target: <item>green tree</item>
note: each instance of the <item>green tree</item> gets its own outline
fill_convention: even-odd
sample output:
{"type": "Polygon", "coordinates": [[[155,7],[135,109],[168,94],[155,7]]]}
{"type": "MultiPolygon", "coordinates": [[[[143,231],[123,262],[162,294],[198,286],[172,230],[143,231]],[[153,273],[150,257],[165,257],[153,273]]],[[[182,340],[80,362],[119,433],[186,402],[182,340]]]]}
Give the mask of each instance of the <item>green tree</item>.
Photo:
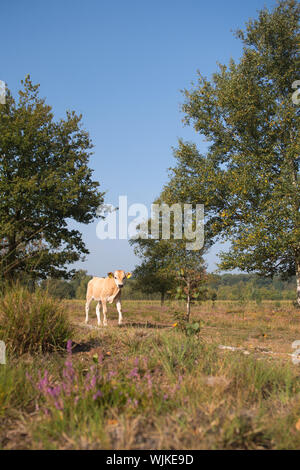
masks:
{"type": "Polygon", "coordinates": [[[136,279],[136,287],[141,291],[148,294],[156,293],[160,293],[161,305],[163,306],[165,301],[166,293],[172,288],[174,281],[174,276],[170,275],[165,269],[161,270],[162,269],[157,268],[157,259],[150,258],[146,261],[142,262],[142,264],[136,267],[134,271],[134,275],[136,279]]]}
{"type": "MultiPolygon", "coordinates": [[[[186,215],[181,205],[173,207],[179,201],[169,198],[166,204],[162,193],[155,201],[159,209],[153,213],[147,223],[147,237],[145,235],[143,226],[139,227],[139,238],[131,240],[130,244],[135,245],[135,254],[143,259],[142,264],[136,268],[134,273],[141,289],[149,289],[148,292],[160,292],[162,304],[166,293],[186,299],[187,305],[187,320],[189,320],[191,302],[196,296],[200,296],[200,290],[196,287],[201,284],[205,268],[204,261],[202,256],[206,246],[200,250],[192,249],[187,249],[191,240],[186,239],[184,225],[188,221],[182,216],[186,215]]],[[[193,236],[195,234],[197,219],[195,212],[191,211],[190,216],[191,229],[194,229],[193,236]]]]}
{"type": "Polygon", "coordinates": [[[69,228],[68,223],[71,220],[81,223],[89,223],[95,218],[97,208],[103,201],[103,193],[99,192],[99,183],[92,180],[92,171],[88,166],[92,145],[89,134],[81,128],[81,115],[77,116],[74,111],[67,111],[65,119],[54,120],[52,110],[39,95],[39,85],[34,85],[28,75],[22,83],[18,101],[8,92],[6,104],[0,105],[0,273],[4,278],[13,279],[26,271],[34,278],[58,277],[67,276],[66,264],[75,262],[88,253],[79,230],[69,228]]]}
{"type": "Polygon", "coordinates": [[[201,251],[191,250],[186,249],[186,239],[152,239],[151,236],[146,239],[139,238],[132,240],[130,244],[135,245],[135,254],[141,257],[143,261],[134,271],[134,275],[137,280],[139,288],[145,292],[160,292],[162,305],[167,292],[175,296],[186,299],[187,307],[186,316],[189,321],[191,301],[200,296],[200,287],[205,277],[205,266],[201,251]]]}
{"type": "Polygon", "coordinates": [[[71,281],[70,282],[74,291],[74,296],[78,299],[85,299],[86,295],[88,281],[92,279],[92,276],[88,275],[86,270],[78,270],[73,276],[71,281]]]}
{"type": "Polygon", "coordinates": [[[232,243],[229,252],[221,254],[220,269],[238,268],[245,271],[273,277],[276,273],[286,277],[297,274],[297,299],[300,306],[300,256],[299,125],[299,107],[292,99],[293,90],[292,85],[299,76],[299,24],[300,6],[295,0],[281,1],[271,12],[265,8],[259,12],[258,18],[248,21],[245,31],[237,31],[237,36],[243,43],[243,53],[238,63],[233,60],[227,65],[219,65],[219,69],[209,80],[200,74],[197,85],[191,90],[185,90],[185,102],[183,106],[186,124],[191,126],[208,141],[206,155],[200,154],[195,144],[181,141],[174,152],[177,163],[171,174],[171,178],[162,195],[165,201],[204,203],[206,221],[205,236],[209,241],[228,240],[232,243]]]}
{"type": "Polygon", "coordinates": [[[177,280],[179,281],[179,285],[176,290],[176,299],[186,299],[186,319],[189,323],[190,316],[191,306],[192,301],[197,300],[203,300],[206,296],[207,292],[201,288],[206,280],[206,273],[204,264],[200,264],[197,258],[193,256],[193,260],[190,259],[188,263],[184,262],[185,266],[190,266],[184,269],[181,267],[177,272],[177,280]],[[191,267],[193,264],[195,268],[191,267]]]}
{"type": "Polygon", "coordinates": [[[54,279],[48,278],[50,279],[44,280],[41,283],[41,288],[45,290],[52,296],[56,298],[63,299],[69,299],[74,298],[75,295],[74,290],[70,282],[67,281],[63,279],[54,279]]]}
{"type": "Polygon", "coordinates": [[[134,269],[133,275],[136,282],[136,287],[143,292],[148,294],[155,293],[160,293],[161,299],[161,305],[163,305],[167,291],[173,288],[175,280],[175,274],[170,270],[169,255],[169,250],[170,248],[167,240],[139,239],[131,240],[130,243],[135,246],[135,254],[143,259],[142,263],[134,269]]]}

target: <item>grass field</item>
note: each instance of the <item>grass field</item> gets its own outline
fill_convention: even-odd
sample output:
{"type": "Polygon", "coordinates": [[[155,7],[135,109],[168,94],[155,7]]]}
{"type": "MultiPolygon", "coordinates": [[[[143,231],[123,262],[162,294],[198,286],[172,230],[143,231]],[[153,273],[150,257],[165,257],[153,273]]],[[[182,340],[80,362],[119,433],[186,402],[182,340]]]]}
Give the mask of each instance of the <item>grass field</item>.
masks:
{"type": "Polygon", "coordinates": [[[253,303],[231,302],[206,302],[192,307],[192,320],[202,320],[203,324],[199,335],[187,336],[174,325],[175,312],[184,310],[184,305],[174,302],[161,307],[158,301],[123,301],[124,325],[117,326],[117,312],[114,306],[109,307],[107,328],[97,328],[94,304],[90,310],[90,324],[84,325],[84,301],[64,301],[64,308],[74,327],[72,350],[52,353],[34,354],[27,353],[19,357],[8,357],[7,365],[0,365],[0,448],[5,449],[300,449],[300,366],[292,362],[292,342],[300,339],[300,313],[289,301],[253,303]]]}

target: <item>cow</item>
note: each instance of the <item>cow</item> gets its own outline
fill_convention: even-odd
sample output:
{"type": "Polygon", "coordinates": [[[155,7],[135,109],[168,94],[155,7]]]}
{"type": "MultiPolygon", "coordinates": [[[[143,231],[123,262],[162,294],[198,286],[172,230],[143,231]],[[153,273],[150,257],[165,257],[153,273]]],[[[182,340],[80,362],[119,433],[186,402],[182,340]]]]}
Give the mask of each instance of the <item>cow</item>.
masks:
{"type": "Polygon", "coordinates": [[[103,316],[103,325],[107,327],[107,319],[106,315],[107,311],[107,302],[111,303],[115,302],[116,304],[119,316],[118,323],[120,326],[122,323],[121,296],[121,289],[123,288],[125,280],[131,277],[131,273],[126,273],[122,270],[116,270],[114,273],[110,272],[106,278],[94,277],[89,281],[87,288],[85,312],[86,316],[85,322],[88,323],[89,306],[92,300],[96,300],[97,302],[96,311],[98,326],[101,326],[100,311],[100,303],[102,304],[103,316]]]}

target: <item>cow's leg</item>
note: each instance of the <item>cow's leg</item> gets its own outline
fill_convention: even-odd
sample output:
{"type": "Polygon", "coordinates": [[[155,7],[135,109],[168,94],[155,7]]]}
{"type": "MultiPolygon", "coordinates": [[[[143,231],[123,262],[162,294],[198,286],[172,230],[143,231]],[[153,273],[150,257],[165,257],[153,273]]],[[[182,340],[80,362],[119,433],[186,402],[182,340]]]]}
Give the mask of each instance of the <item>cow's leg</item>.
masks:
{"type": "Polygon", "coordinates": [[[122,315],[121,302],[119,299],[116,303],[117,308],[119,316],[118,324],[121,325],[122,323],[122,319],[123,321],[122,315]]]}
{"type": "Polygon", "coordinates": [[[107,316],[106,318],[107,310],[107,306],[106,301],[102,301],[103,313],[103,325],[106,326],[107,326],[107,316]]]}
{"type": "Polygon", "coordinates": [[[90,304],[92,300],[92,298],[87,298],[85,308],[86,316],[85,323],[88,323],[88,319],[89,309],[90,304]]]}
{"type": "Polygon", "coordinates": [[[97,322],[99,327],[100,326],[101,326],[100,308],[100,301],[98,301],[96,308],[97,322]]]}

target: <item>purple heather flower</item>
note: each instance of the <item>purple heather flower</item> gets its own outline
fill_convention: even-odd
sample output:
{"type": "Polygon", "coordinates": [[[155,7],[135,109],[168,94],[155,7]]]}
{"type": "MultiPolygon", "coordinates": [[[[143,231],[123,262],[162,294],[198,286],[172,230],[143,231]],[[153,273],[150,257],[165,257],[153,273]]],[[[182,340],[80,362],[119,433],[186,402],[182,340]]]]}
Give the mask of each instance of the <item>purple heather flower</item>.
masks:
{"type": "Polygon", "coordinates": [[[102,364],[104,356],[101,352],[98,356],[98,364],[102,364]]]}
{"type": "Polygon", "coordinates": [[[128,375],[128,377],[131,377],[129,378],[134,377],[138,378],[140,377],[138,371],[138,367],[135,367],[128,375]]]}
{"type": "Polygon", "coordinates": [[[114,371],[109,371],[107,375],[108,380],[109,380],[113,377],[117,375],[118,374],[114,371]]]}
{"type": "Polygon", "coordinates": [[[94,387],[95,387],[97,380],[96,376],[94,375],[92,378],[91,382],[91,386],[94,387]]]}
{"type": "Polygon", "coordinates": [[[64,407],[63,406],[62,400],[58,400],[54,402],[55,407],[59,410],[63,410],[64,407]]]}
{"type": "Polygon", "coordinates": [[[72,340],[68,340],[67,343],[67,352],[70,354],[72,354],[72,340]]]}
{"type": "Polygon", "coordinates": [[[152,385],[153,386],[151,374],[148,371],[146,375],[145,373],[145,378],[147,378],[148,387],[151,389],[152,389],[152,385]]]}
{"type": "Polygon", "coordinates": [[[99,397],[102,397],[103,395],[103,394],[99,389],[93,396],[93,400],[95,400],[99,397]]]}
{"type": "Polygon", "coordinates": [[[32,377],[26,370],[25,374],[26,378],[30,381],[32,381],[32,377]]]}
{"type": "Polygon", "coordinates": [[[43,379],[39,370],[39,379],[40,379],[37,385],[37,388],[41,391],[48,386],[49,382],[48,377],[48,372],[49,371],[45,370],[43,379]]]}

